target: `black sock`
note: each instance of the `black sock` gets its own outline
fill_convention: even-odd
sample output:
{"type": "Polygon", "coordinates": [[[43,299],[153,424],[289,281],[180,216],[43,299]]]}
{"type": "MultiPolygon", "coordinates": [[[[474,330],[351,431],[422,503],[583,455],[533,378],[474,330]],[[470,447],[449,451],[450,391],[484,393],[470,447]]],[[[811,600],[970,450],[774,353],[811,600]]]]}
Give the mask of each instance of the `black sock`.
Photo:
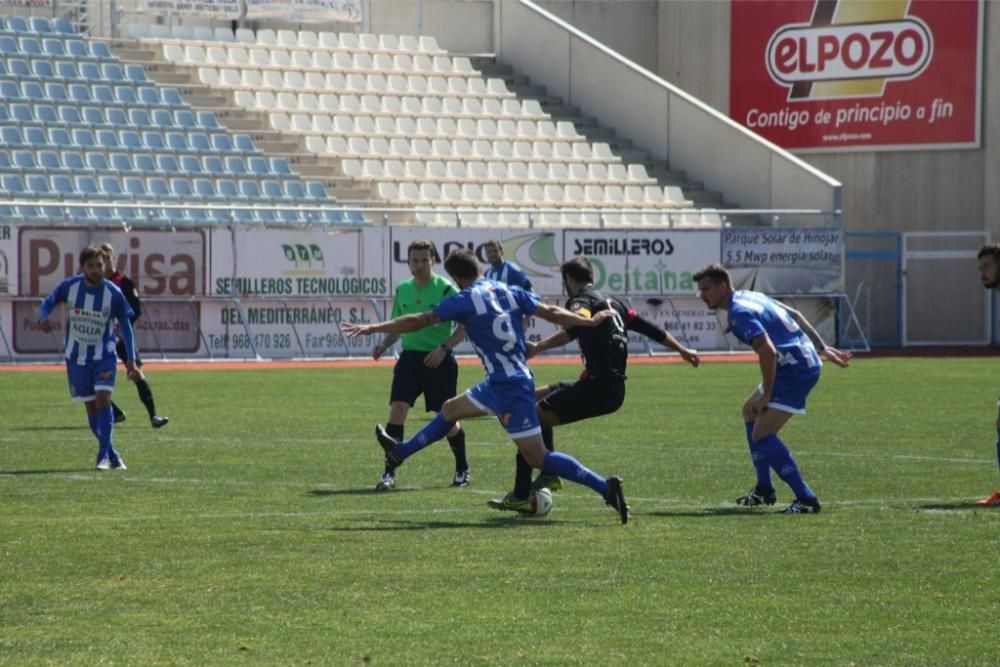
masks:
{"type": "Polygon", "coordinates": [[[138,392],[139,398],[146,408],[151,420],[156,414],[154,401],[151,389],[148,383],[145,379],[140,379],[135,382],[138,392]]]}
{"type": "Polygon", "coordinates": [[[543,443],[548,451],[554,451],[554,439],[553,428],[551,427],[542,426],[541,434],[543,439],[543,443]]]}
{"type": "Polygon", "coordinates": [[[454,436],[448,436],[447,440],[455,458],[455,462],[456,472],[466,471],[469,467],[466,455],[466,439],[464,429],[460,427],[458,433],[454,436]]]}
{"type": "Polygon", "coordinates": [[[516,498],[523,499],[530,496],[533,469],[526,461],[519,451],[516,455],[516,465],[515,484],[513,494],[516,498]]]}
{"type": "Polygon", "coordinates": [[[117,419],[119,416],[124,415],[124,412],[111,400],[111,405],[113,412],[113,418],[117,419]]]}
{"type": "MultiPolygon", "coordinates": [[[[404,424],[397,424],[387,423],[385,429],[387,434],[398,442],[402,442],[404,437],[404,424]]],[[[395,471],[395,466],[394,466],[386,460],[385,465],[384,472],[388,474],[393,475],[395,471]]]]}

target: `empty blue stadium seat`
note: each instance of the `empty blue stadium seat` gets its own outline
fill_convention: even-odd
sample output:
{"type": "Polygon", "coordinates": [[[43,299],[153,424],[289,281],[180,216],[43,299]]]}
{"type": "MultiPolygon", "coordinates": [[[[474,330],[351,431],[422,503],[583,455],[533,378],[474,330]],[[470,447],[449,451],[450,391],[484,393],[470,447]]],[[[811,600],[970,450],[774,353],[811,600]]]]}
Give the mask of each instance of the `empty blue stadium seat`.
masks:
{"type": "Polygon", "coordinates": [[[91,55],[86,43],[82,40],[78,39],[67,39],[64,44],[67,54],[71,55],[76,58],[82,60],[93,60],[93,56],[91,55]]]}
{"type": "Polygon", "coordinates": [[[136,170],[139,171],[150,174],[156,173],[156,169],[154,159],[152,155],[145,153],[133,155],[133,160],[136,170]]]}
{"type": "Polygon", "coordinates": [[[79,77],[84,80],[94,83],[98,83],[103,81],[99,65],[95,62],[81,62],[78,66],[79,77]]]}
{"type": "Polygon", "coordinates": [[[179,153],[184,153],[190,151],[187,141],[186,135],[182,132],[166,132],[164,136],[165,142],[168,148],[179,153]]]}
{"type": "Polygon", "coordinates": [[[11,164],[10,153],[5,149],[0,149],[0,170],[7,171],[11,171],[11,164]]]}
{"type": "Polygon", "coordinates": [[[135,106],[139,102],[134,88],[127,86],[116,86],[114,89],[114,97],[117,102],[127,107],[135,106]]]}
{"type": "Polygon", "coordinates": [[[249,173],[259,177],[269,176],[271,175],[269,162],[266,157],[255,156],[248,158],[246,162],[249,173]]]}
{"type": "Polygon", "coordinates": [[[51,61],[38,59],[31,62],[31,70],[34,76],[41,79],[53,79],[57,78],[55,70],[51,61]]]}
{"type": "Polygon", "coordinates": [[[0,80],[0,99],[8,101],[21,99],[20,88],[16,82],[8,79],[0,80]]]}
{"type": "Polygon", "coordinates": [[[83,156],[79,151],[73,150],[65,150],[60,153],[61,163],[65,169],[74,174],[84,173],[89,171],[84,162],[83,156]]]}
{"type": "Polygon", "coordinates": [[[89,51],[92,56],[99,59],[113,59],[114,57],[111,53],[106,42],[100,41],[91,41],[89,51]]]}
{"type": "Polygon", "coordinates": [[[50,101],[59,102],[63,102],[68,101],[68,96],[65,85],[60,82],[47,82],[45,85],[45,95],[50,101]]]}
{"type": "MultiPolygon", "coordinates": [[[[78,175],[73,178],[76,185],[76,189],[84,197],[90,199],[95,199],[101,196],[100,190],[94,176],[86,175],[78,175]]],[[[64,164],[66,163],[64,153],[64,164]]]]}
{"type": "Polygon", "coordinates": [[[111,169],[120,173],[125,174],[132,173],[136,171],[133,165],[129,154],[122,152],[115,152],[108,155],[111,169]]]}
{"type": "Polygon", "coordinates": [[[147,110],[143,108],[130,108],[128,111],[128,119],[131,125],[143,128],[153,127],[154,125],[147,110]]]}
{"type": "Polygon", "coordinates": [[[239,191],[235,182],[229,179],[218,179],[216,182],[216,188],[220,197],[227,200],[234,201],[241,201],[245,203],[246,199],[239,191]]]}
{"type": "Polygon", "coordinates": [[[26,18],[20,16],[12,15],[6,17],[5,22],[6,30],[10,32],[16,32],[21,33],[29,31],[29,26],[26,18]]]}
{"type": "Polygon", "coordinates": [[[161,106],[161,100],[156,88],[152,86],[140,86],[136,88],[136,92],[140,101],[149,106],[161,106]]]}
{"type": "Polygon", "coordinates": [[[76,128],[72,130],[72,138],[73,144],[85,149],[89,148],[93,148],[97,146],[97,142],[93,133],[90,129],[82,128],[76,128]]]}
{"type": "Polygon", "coordinates": [[[200,132],[192,132],[188,134],[188,141],[190,146],[193,151],[204,153],[205,152],[211,152],[212,148],[210,144],[208,135],[200,132]]]}
{"type": "Polygon", "coordinates": [[[169,186],[172,193],[177,197],[183,200],[188,200],[194,198],[194,193],[190,181],[184,178],[178,177],[172,177],[169,182],[169,186]]]}
{"type": "Polygon", "coordinates": [[[41,43],[36,37],[21,37],[18,41],[18,43],[21,53],[33,56],[39,56],[43,54],[41,43]]]}
{"type": "Polygon", "coordinates": [[[37,160],[40,167],[50,173],[63,170],[63,166],[57,152],[50,150],[37,151],[37,160]]]}
{"type": "Polygon", "coordinates": [[[163,103],[169,106],[183,106],[184,104],[183,100],[179,92],[176,88],[166,87],[161,90],[160,98],[161,97],[163,103]]]}
{"type": "Polygon", "coordinates": [[[263,198],[261,191],[256,180],[243,179],[238,182],[241,194],[248,199],[253,200],[259,200],[263,198]]]}
{"type": "Polygon", "coordinates": [[[15,126],[5,126],[0,128],[0,145],[10,148],[16,148],[24,146],[25,144],[20,128],[15,126]]]}
{"type": "Polygon", "coordinates": [[[91,85],[91,92],[94,100],[107,105],[115,103],[115,98],[111,86],[100,84],[91,85]]]}
{"type": "Polygon", "coordinates": [[[222,175],[226,173],[222,161],[219,157],[212,155],[204,157],[202,160],[205,172],[212,175],[222,175]]]}
{"type": "Polygon", "coordinates": [[[14,38],[7,36],[0,36],[0,54],[16,55],[20,53],[17,43],[14,38]]]}
{"type": "Polygon", "coordinates": [[[21,84],[21,92],[23,98],[31,100],[44,100],[46,97],[41,84],[36,81],[23,81],[21,84]]]}
{"type": "Polygon", "coordinates": [[[40,174],[32,174],[27,176],[26,181],[26,188],[29,193],[37,197],[51,197],[52,193],[47,176],[40,174]]]}
{"type": "Polygon", "coordinates": [[[193,189],[196,196],[205,200],[213,200],[217,198],[217,194],[212,180],[203,178],[195,178],[192,183],[193,189]]]}
{"type": "Polygon", "coordinates": [[[127,176],[122,178],[122,186],[125,193],[134,198],[141,199],[146,198],[148,193],[144,179],[142,177],[134,176],[127,176]]]}
{"type": "Polygon", "coordinates": [[[215,113],[211,111],[197,111],[197,125],[202,128],[207,129],[217,129],[220,127],[217,120],[215,113]]]}
{"type": "Polygon", "coordinates": [[[134,152],[143,150],[145,149],[145,145],[138,132],[134,130],[121,130],[119,133],[119,139],[120,145],[129,150],[134,152]]]}
{"type": "Polygon", "coordinates": [[[9,112],[11,119],[17,123],[23,125],[29,125],[34,123],[34,117],[31,105],[23,103],[15,103],[10,105],[9,112]]]}
{"type": "Polygon", "coordinates": [[[41,104],[34,107],[34,115],[37,121],[47,126],[57,125],[62,123],[57,114],[56,109],[54,106],[47,104],[41,104]]]}
{"type": "Polygon", "coordinates": [[[278,181],[268,179],[261,181],[261,190],[264,196],[275,201],[281,201],[287,198],[286,194],[281,185],[278,181]]]}
{"type": "Polygon", "coordinates": [[[42,42],[43,51],[48,55],[52,57],[65,57],[67,52],[61,39],[45,38],[42,42]]]}
{"type": "Polygon", "coordinates": [[[57,61],[55,64],[55,68],[57,76],[68,81],[79,79],[79,73],[76,64],[71,61],[57,61]]]}
{"type": "Polygon", "coordinates": [[[246,164],[242,157],[236,156],[230,156],[225,158],[225,162],[226,172],[231,175],[238,177],[247,175],[248,172],[246,164]]]}
{"type": "MultiPolygon", "coordinates": [[[[28,145],[36,147],[45,146],[50,143],[49,136],[43,128],[39,127],[25,127],[23,132],[25,143],[28,145]]],[[[63,128],[50,128],[50,131],[55,131],[63,128]]]]}
{"type": "Polygon", "coordinates": [[[111,129],[98,129],[95,134],[96,144],[107,150],[113,150],[120,147],[118,139],[118,135],[116,131],[111,129]]]}
{"type": "Polygon", "coordinates": [[[233,139],[235,148],[238,151],[244,153],[250,153],[255,154],[260,152],[254,144],[251,136],[247,134],[236,134],[233,139]]]}
{"type": "Polygon", "coordinates": [[[145,148],[155,151],[162,151],[166,148],[163,135],[157,131],[144,131],[142,134],[142,143],[145,148]]]}
{"type": "Polygon", "coordinates": [[[136,83],[145,83],[149,81],[144,69],[141,65],[135,64],[127,64],[124,69],[126,79],[136,83]]]}
{"type": "Polygon", "coordinates": [[[0,187],[4,192],[16,197],[25,195],[25,184],[22,176],[18,174],[3,174],[0,178],[0,187]]]}
{"type": "Polygon", "coordinates": [[[11,157],[14,167],[24,173],[39,173],[45,171],[36,163],[34,150],[13,150],[11,157]]]}
{"type": "Polygon", "coordinates": [[[295,175],[292,171],[289,163],[286,158],[270,158],[270,170],[272,174],[285,178],[294,177],[295,175]]]}
{"type": "Polygon", "coordinates": [[[112,198],[121,198],[124,196],[124,192],[122,188],[122,180],[114,176],[100,176],[99,178],[100,192],[105,196],[112,198]]]}
{"type": "Polygon", "coordinates": [[[230,136],[223,133],[211,134],[211,148],[216,151],[225,153],[234,152],[235,149],[230,136]]]}
{"type": "Polygon", "coordinates": [[[285,194],[288,199],[301,202],[305,201],[307,198],[305,187],[301,181],[293,180],[289,180],[284,183],[285,194]]]}
{"type": "Polygon", "coordinates": [[[114,82],[124,81],[126,77],[122,66],[116,62],[110,62],[101,64],[101,72],[105,80],[113,83],[114,82]]]}
{"type": "Polygon", "coordinates": [[[114,128],[127,127],[128,125],[127,115],[124,109],[119,107],[107,107],[104,112],[105,118],[105,124],[113,127],[114,128]]]}
{"type": "Polygon", "coordinates": [[[53,32],[53,28],[48,18],[37,16],[33,16],[29,18],[29,28],[31,32],[38,33],[49,33],[53,32]]]}
{"type": "Polygon", "coordinates": [[[61,122],[68,125],[79,125],[84,124],[84,121],[77,106],[66,105],[58,106],[58,117],[61,122]]]}
{"type": "Polygon", "coordinates": [[[8,74],[16,77],[20,79],[34,78],[33,77],[28,61],[22,58],[8,58],[6,65],[8,74]]]}
{"type": "Polygon", "coordinates": [[[175,156],[170,154],[160,154],[156,156],[156,162],[157,168],[160,173],[172,174],[181,173],[181,168],[175,156]]]}
{"type": "Polygon", "coordinates": [[[174,126],[174,118],[172,113],[168,109],[162,108],[155,108],[151,110],[150,115],[154,126],[166,129],[174,126]]]}
{"type": "Polygon", "coordinates": [[[50,177],[51,181],[51,188],[56,195],[63,199],[77,199],[82,196],[75,188],[72,180],[70,176],[63,174],[55,174],[50,177]]]}
{"type": "Polygon", "coordinates": [[[52,24],[53,32],[66,35],[71,35],[76,33],[76,32],[72,24],[68,19],[61,17],[53,19],[52,24]]]}
{"type": "Polygon", "coordinates": [[[173,194],[171,193],[166,180],[160,177],[149,177],[146,182],[147,188],[151,196],[157,199],[163,199],[167,200],[175,198],[173,194]]]}
{"type": "Polygon", "coordinates": [[[197,174],[202,173],[202,167],[201,162],[197,156],[188,154],[180,156],[180,168],[182,172],[189,174],[197,174]]]}
{"type": "Polygon", "coordinates": [[[93,106],[85,106],[81,108],[83,123],[95,127],[104,126],[106,123],[103,110],[99,107],[93,106]]]}
{"type": "Polygon", "coordinates": [[[111,167],[109,165],[107,155],[102,151],[91,151],[86,153],[86,163],[88,168],[97,172],[103,172],[110,171],[111,167]]]}
{"type": "Polygon", "coordinates": [[[305,183],[306,191],[306,197],[311,200],[318,201],[325,201],[329,198],[324,185],[320,182],[316,181],[309,181],[305,183]]]}
{"type": "Polygon", "coordinates": [[[183,109],[172,112],[173,113],[174,124],[179,127],[187,129],[194,129],[197,125],[196,117],[191,110],[183,109]]]}
{"type": "Polygon", "coordinates": [[[74,101],[81,104],[88,103],[93,101],[90,86],[86,84],[69,84],[69,98],[74,101]]]}

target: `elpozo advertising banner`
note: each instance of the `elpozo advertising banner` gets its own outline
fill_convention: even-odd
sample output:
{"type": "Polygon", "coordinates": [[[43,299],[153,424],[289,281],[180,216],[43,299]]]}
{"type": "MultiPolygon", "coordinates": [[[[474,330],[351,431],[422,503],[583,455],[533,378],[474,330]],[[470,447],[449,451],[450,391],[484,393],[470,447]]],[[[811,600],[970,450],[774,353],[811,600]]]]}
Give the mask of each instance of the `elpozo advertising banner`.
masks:
{"type": "Polygon", "coordinates": [[[362,19],[361,0],[246,0],[246,18],[251,20],[271,18],[294,22],[327,22],[360,23],[362,19]]]}
{"type": "Polygon", "coordinates": [[[735,120],[781,147],[809,151],[978,147],[980,140],[983,32],[983,2],[977,0],[736,0],[732,1],[730,88],[730,116],[735,120]]]}

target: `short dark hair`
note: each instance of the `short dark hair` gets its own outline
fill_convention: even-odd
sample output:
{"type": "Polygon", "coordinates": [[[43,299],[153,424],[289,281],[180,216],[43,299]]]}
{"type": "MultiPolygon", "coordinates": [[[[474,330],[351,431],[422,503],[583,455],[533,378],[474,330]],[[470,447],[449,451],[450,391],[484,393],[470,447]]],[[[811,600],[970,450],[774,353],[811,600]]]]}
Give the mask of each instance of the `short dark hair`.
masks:
{"type": "Polygon", "coordinates": [[[501,241],[493,239],[491,239],[484,243],[483,247],[486,248],[492,246],[496,248],[498,252],[503,253],[503,246],[501,241]]]}
{"type": "Polygon", "coordinates": [[[701,269],[694,273],[693,280],[697,283],[706,277],[716,284],[724,283],[732,286],[732,280],[730,274],[722,264],[718,263],[713,263],[701,269]]]}
{"type": "Polygon", "coordinates": [[[481,275],[481,268],[474,252],[466,248],[457,248],[449,253],[444,262],[444,266],[449,275],[456,279],[468,279],[473,280],[477,278],[481,275]]]}
{"type": "Polygon", "coordinates": [[[436,249],[430,241],[424,240],[414,240],[409,244],[407,252],[407,259],[408,261],[413,251],[429,251],[431,254],[432,261],[439,261],[436,249]]]}
{"type": "Polygon", "coordinates": [[[989,243],[982,246],[977,256],[978,259],[988,256],[992,256],[995,261],[1000,262],[1000,243],[989,243]]]}
{"type": "Polygon", "coordinates": [[[592,265],[585,256],[579,255],[564,262],[560,267],[561,276],[568,277],[579,283],[593,283],[594,279],[594,273],[592,265]]]}
{"type": "Polygon", "coordinates": [[[100,256],[103,260],[105,257],[105,252],[100,246],[92,244],[83,248],[79,256],[79,262],[81,267],[90,259],[95,256],[100,256]]]}

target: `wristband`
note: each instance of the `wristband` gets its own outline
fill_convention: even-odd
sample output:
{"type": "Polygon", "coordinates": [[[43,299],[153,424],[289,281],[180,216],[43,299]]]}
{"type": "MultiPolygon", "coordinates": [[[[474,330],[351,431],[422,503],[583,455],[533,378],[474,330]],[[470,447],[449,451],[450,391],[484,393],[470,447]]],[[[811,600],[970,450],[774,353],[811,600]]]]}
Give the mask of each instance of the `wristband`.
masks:
{"type": "Polygon", "coordinates": [[[443,342],[440,346],[446,353],[451,352],[451,349],[444,343],[443,342]]]}

